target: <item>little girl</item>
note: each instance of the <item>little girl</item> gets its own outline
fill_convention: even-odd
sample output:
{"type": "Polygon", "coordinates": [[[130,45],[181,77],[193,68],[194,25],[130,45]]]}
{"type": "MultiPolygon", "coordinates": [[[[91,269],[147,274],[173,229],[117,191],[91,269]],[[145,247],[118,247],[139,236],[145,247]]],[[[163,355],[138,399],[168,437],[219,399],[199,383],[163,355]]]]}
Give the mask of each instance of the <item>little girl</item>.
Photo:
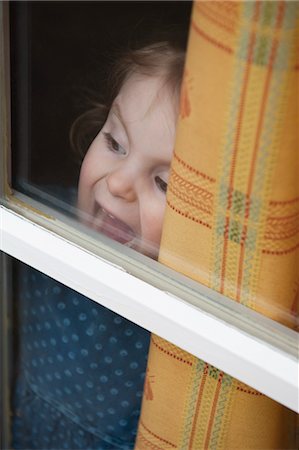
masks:
{"type": "MultiPolygon", "coordinates": [[[[133,449],[138,425],[150,334],[145,330],[31,268],[24,266],[21,271],[18,312],[18,343],[19,359],[13,405],[12,447],[16,449],[133,449]]],[[[80,219],[94,229],[153,258],[157,257],[161,235],[168,175],[174,144],[180,85],[183,71],[184,52],[164,42],[126,53],[118,62],[114,69],[110,92],[105,105],[99,104],[78,120],[72,131],[72,141],[81,147],[83,130],[96,123],[99,131],[88,148],[80,173],[78,203],[80,219]]]]}
{"type": "MultiPolygon", "coordinates": [[[[161,235],[168,176],[173,151],[178,107],[179,91],[183,68],[184,54],[165,43],[160,43],[133,52],[123,57],[115,71],[114,85],[116,93],[110,107],[108,116],[102,128],[91,144],[85,157],[80,174],[78,203],[81,218],[91,227],[122,243],[130,246],[145,254],[157,257],[161,235]]],[[[93,110],[93,115],[98,112],[93,110]]]]}

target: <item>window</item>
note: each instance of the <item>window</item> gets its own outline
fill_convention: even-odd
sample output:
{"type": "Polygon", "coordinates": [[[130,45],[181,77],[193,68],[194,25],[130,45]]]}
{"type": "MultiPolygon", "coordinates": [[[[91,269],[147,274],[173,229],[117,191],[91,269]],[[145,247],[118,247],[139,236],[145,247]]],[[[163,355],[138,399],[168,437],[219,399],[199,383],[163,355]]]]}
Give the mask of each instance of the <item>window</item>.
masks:
{"type": "MultiPolygon", "coordinates": [[[[1,135],[3,152],[2,163],[1,250],[35,269],[96,302],[132,322],[134,327],[141,326],[242,381],[291,409],[296,409],[297,374],[296,352],[297,336],[295,332],[166,267],[130,248],[97,233],[77,220],[75,208],[71,207],[79,169],[70,162],[68,132],[77,116],[86,110],[85,105],[77,104],[78,85],[86,84],[85,73],[92,73],[97,62],[93,58],[100,42],[102,54],[110,38],[114,45],[117,33],[120,47],[125,32],[142,17],[137,34],[145,37],[159,16],[161,34],[174,23],[187,27],[191,5],[163,2],[151,4],[137,3],[99,3],[86,4],[12,4],[9,12],[7,5],[2,5],[3,47],[1,51],[1,94],[4,101],[1,135]],[[12,168],[9,182],[8,159],[10,162],[9,139],[12,143],[12,168]],[[86,27],[87,32],[78,35],[76,23],[86,27]],[[11,75],[7,61],[10,54],[12,65],[11,75]],[[9,22],[11,27],[11,45],[8,30],[9,22]],[[75,106],[69,104],[71,98],[75,98],[75,106]],[[123,24],[123,16],[129,17],[127,23],[123,24]],[[69,32],[64,31],[66,19],[69,32]],[[10,103],[10,86],[12,91],[11,108],[10,103]],[[13,119],[10,125],[10,110],[13,119]],[[64,66],[71,67],[64,72],[64,66]]],[[[3,378],[4,386],[7,381],[7,352],[2,352],[5,359],[3,378]]],[[[11,273],[16,281],[18,269],[11,273]]],[[[3,319],[11,312],[4,310],[3,319]]],[[[7,349],[8,342],[4,339],[3,346],[7,349]]],[[[3,253],[5,264],[10,264],[3,253]]],[[[102,72],[100,82],[106,77],[102,72]]]]}

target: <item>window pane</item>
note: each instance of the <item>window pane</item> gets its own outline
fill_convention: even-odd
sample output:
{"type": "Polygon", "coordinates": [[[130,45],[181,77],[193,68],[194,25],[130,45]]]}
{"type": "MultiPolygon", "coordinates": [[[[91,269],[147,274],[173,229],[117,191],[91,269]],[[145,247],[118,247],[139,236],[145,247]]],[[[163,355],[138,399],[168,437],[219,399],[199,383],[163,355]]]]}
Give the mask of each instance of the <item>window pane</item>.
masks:
{"type": "MultiPolygon", "coordinates": [[[[116,67],[111,64],[120,60],[129,45],[136,49],[152,43],[169,37],[184,47],[187,38],[190,15],[190,4],[186,2],[120,3],[87,3],[53,4],[15,4],[11,5],[13,188],[77,218],[93,230],[90,234],[94,237],[100,233],[157,260],[162,229],[168,173],[174,142],[174,128],[170,139],[168,133],[175,121],[166,122],[167,133],[149,139],[146,132],[172,115],[173,107],[159,90],[163,106],[161,119],[158,101],[153,103],[146,97],[144,106],[142,98],[145,92],[151,96],[151,86],[145,87],[142,80],[131,79],[125,69],[118,66],[118,87],[125,86],[110,109],[113,93],[109,86],[116,67]],[[131,184],[137,185],[138,196],[144,190],[148,192],[147,180],[150,179],[157,205],[146,195],[138,197],[138,208],[132,208],[131,184]],[[97,183],[104,167],[111,165],[115,168],[104,183],[97,183]],[[138,146],[148,149],[142,156],[142,173],[135,151],[138,146]],[[78,203],[77,188],[82,158],[81,150],[89,152],[81,169],[78,203]],[[165,160],[159,160],[160,146],[171,148],[165,160]],[[137,108],[144,121],[145,127],[135,128],[137,108]],[[130,200],[130,207],[123,209],[119,201],[120,196],[130,200]],[[126,160],[131,161],[123,172],[118,170],[126,160]]],[[[272,302],[273,284],[271,280],[264,283],[264,273],[277,272],[277,263],[255,261],[252,256],[256,233],[260,233],[259,223],[254,223],[250,236],[237,220],[249,210],[245,195],[238,188],[225,197],[234,216],[226,231],[224,216],[214,211],[211,219],[212,204],[217,201],[221,209],[221,182],[215,189],[215,180],[207,174],[197,171],[176,154],[172,164],[173,174],[168,195],[169,212],[164,230],[176,229],[169,239],[166,230],[160,261],[230,297],[292,328],[296,328],[298,293],[298,259],[285,265],[278,275],[285,280],[278,288],[272,302]],[[198,225],[215,231],[212,237],[196,239],[198,225]],[[194,235],[180,228],[180,216],[193,222],[194,235]],[[196,253],[186,250],[183,258],[176,248],[188,247],[196,253]],[[178,219],[173,227],[170,210],[175,211],[178,219]],[[206,270],[208,258],[215,263],[211,270],[206,270]],[[246,249],[243,245],[243,236],[248,242],[246,249]]],[[[293,243],[291,249],[298,254],[298,211],[273,200],[272,215],[265,219],[267,223],[266,238],[270,246],[262,249],[262,253],[282,256],[275,247],[289,238],[293,243]],[[288,228],[283,231],[285,220],[288,228]]],[[[196,92],[195,78],[191,76],[187,79],[183,89],[182,101],[186,115],[190,98],[196,92]]],[[[201,136],[198,149],[207,166],[212,165],[208,157],[209,148],[200,146],[201,136]]],[[[212,12],[206,4],[197,10],[207,19],[212,12]]],[[[261,210],[257,194],[251,210],[261,210]]],[[[225,105],[224,91],[220,83],[222,99],[225,105]]],[[[201,120],[202,136],[206,132],[201,120]]]]}
{"type": "MultiPolygon", "coordinates": [[[[95,150],[86,161],[86,170],[81,172],[82,187],[79,199],[82,221],[115,240],[157,257],[165,202],[165,192],[174,139],[174,122],[172,117],[164,132],[150,145],[141,139],[149,126],[154,126],[160,106],[150,119],[137,127],[128,124],[135,120],[136,98],[130,98],[126,111],[127,100],[123,101],[118,93],[130,71],[136,71],[134,59],[141,59],[139,72],[153,72],[153,79],[159,78],[166,68],[173,79],[167,83],[170,89],[178,90],[174,78],[181,76],[184,61],[183,54],[187,37],[191,2],[110,2],[33,4],[13,4],[11,9],[12,89],[13,166],[12,175],[14,188],[63,211],[77,213],[67,205],[75,206],[77,202],[77,191],[80,168],[83,158],[95,137],[95,150]],[[112,163],[115,168],[125,151],[130,168],[134,169],[136,147],[146,147],[145,152],[154,154],[154,162],[141,153],[143,174],[141,178],[142,187],[146,183],[152,192],[145,196],[139,211],[131,204],[128,211],[124,210],[105,193],[101,195],[101,208],[90,204],[90,183],[94,183],[90,170],[97,162],[99,153],[103,168],[112,163]],[[174,61],[164,62],[162,43],[167,39],[172,43],[163,49],[169,52],[168,58],[174,61]],[[110,104],[116,94],[120,104],[108,115],[110,104]],[[178,65],[177,73],[171,75],[167,64],[178,65]],[[122,110],[125,129],[117,116],[118,107],[122,110]],[[165,66],[155,74],[155,67],[161,63],[165,66]],[[168,125],[173,127],[171,135],[167,135],[168,125]],[[112,71],[119,72],[110,80],[112,71]],[[98,134],[106,121],[102,134],[98,134]],[[167,154],[160,156],[161,149],[167,154]]],[[[140,116],[146,113],[147,109],[155,107],[151,97],[156,95],[156,89],[162,89],[163,80],[151,88],[140,116]]],[[[140,94],[149,79],[144,74],[145,79],[123,88],[125,95],[135,97],[135,84],[139,86],[140,94]]],[[[165,113],[173,115],[173,105],[166,103],[165,113]]],[[[119,189],[112,176],[110,190],[119,189]]],[[[124,193],[126,179],[122,179],[120,187],[124,193]]],[[[133,171],[129,176],[134,179],[138,177],[133,171]]],[[[162,115],[165,102],[162,98],[162,115]]],[[[119,181],[121,173],[115,176],[119,181]]]]}

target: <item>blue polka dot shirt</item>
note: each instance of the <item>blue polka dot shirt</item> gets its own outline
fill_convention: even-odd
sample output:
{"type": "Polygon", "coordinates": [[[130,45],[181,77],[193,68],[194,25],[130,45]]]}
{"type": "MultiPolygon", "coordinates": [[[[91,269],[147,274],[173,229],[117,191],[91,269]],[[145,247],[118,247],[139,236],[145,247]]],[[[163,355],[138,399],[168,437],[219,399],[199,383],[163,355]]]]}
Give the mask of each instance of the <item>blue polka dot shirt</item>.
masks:
{"type": "Polygon", "coordinates": [[[148,352],[150,333],[140,327],[33,269],[20,263],[17,299],[17,339],[18,357],[16,367],[17,375],[13,399],[13,415],[12,444],[15,449],[133,449],[138,426],[148,352]]]}

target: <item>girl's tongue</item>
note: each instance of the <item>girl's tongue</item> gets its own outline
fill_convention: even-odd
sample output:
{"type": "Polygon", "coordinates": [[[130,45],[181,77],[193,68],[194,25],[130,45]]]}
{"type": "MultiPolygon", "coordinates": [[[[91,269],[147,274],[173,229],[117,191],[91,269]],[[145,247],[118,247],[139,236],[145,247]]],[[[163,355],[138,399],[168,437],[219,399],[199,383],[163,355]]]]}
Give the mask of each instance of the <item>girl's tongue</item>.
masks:
{"type": "Polygon", "coordinates": [[[119,242],[123,244],[127,243],[133,240],[136,236],[133,230],[127,224],[111,215],[104,210],[101,210],[101,221],[99,227],[97,227],[98,230],[108,237],[119,242]]]}

